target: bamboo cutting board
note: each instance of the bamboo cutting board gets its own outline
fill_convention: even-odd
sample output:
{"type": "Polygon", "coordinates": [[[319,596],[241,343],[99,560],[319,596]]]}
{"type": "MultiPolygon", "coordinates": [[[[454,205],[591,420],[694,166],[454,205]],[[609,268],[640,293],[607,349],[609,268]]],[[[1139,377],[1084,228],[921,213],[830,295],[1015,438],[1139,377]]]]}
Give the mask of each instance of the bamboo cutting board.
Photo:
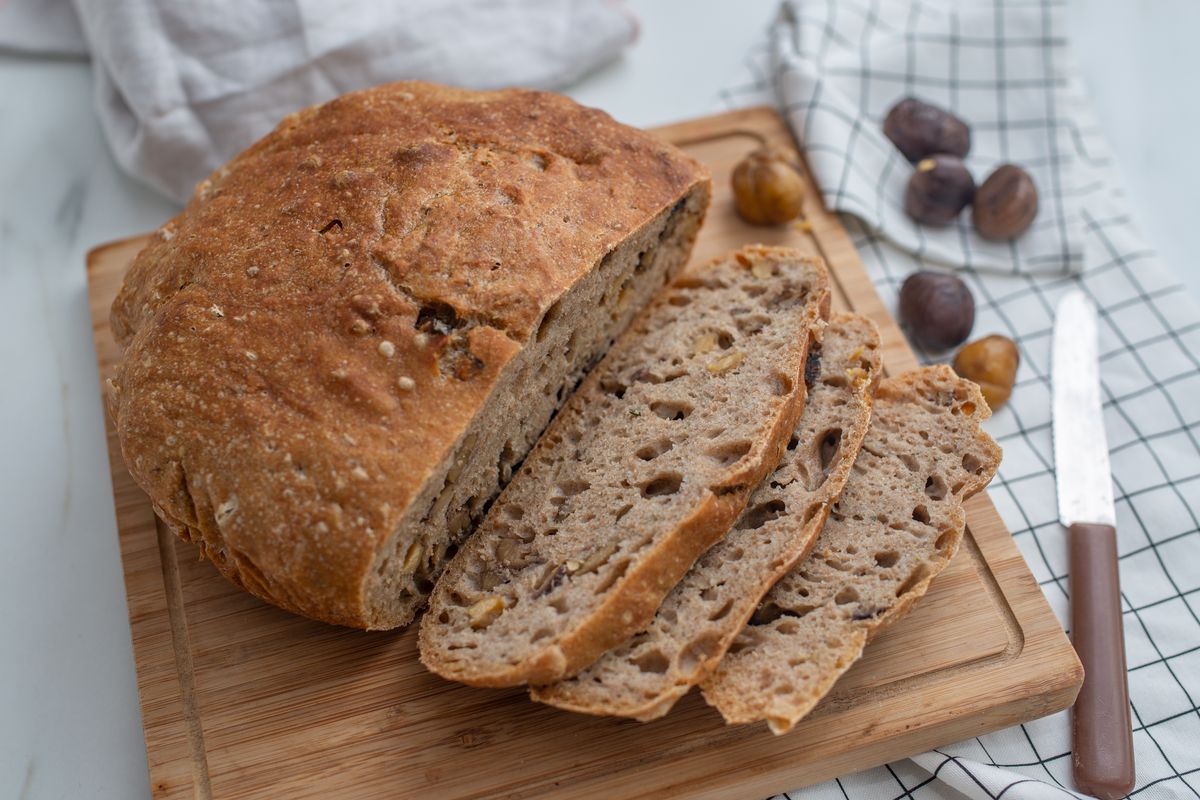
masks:
{"type": "MultiPolygon", "coordinates": [[[[474,689],[439,680],[419,667],[413,627],[401,633],[366,633],[336,628],[289,615],[236,590],[156,522],[149,502],[127,473],[110,423],[108,443],[152,792],[155,798],[372,797],[474,798],[761,797],[864,768],[1060,710],[1072,703],[1083,677],[1079,662],[988,497],[968,501],[969,529],[961,550],[913,613],[880,636],[815,711],[790,734],[774,737],[762,726],[730,728],[692,692],[666,717],[650,724],[569,714],[528,702],[523,691],[474,689]]],[[[754,241],[793,246],[822,255],[832,268],[837,306],[869,316],[882,331],[884,364],[891,375],[916,366],[915,357],[875,292],[847,235],[810,183],[806,230],[754,228],[742,223],[733,210],[727,177],[735,162],[761,142],[794,146],[784,122],[771,109],[751,109],[669,126],[658,131],[712,168],[716,195],[697,247],[699,259],[754,241]]],[[[111,375],[118,352],[108,326],[108,309],[129,264],[145,237],[98,247],[88,257],[89,291],[101,380],[111,375]]]]}

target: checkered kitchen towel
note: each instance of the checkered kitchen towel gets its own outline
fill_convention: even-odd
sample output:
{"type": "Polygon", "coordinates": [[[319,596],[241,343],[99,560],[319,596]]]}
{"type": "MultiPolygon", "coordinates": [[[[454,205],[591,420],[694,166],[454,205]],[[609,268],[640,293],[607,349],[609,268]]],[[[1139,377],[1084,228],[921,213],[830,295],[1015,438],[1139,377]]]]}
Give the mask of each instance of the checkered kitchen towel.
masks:
{"type": "MultiPolygon", "coordinates": [[[[998,331],[1020,345],[1021,363],[1013,398],[987,425],[1006,453],[991,495],[1064,626],[1068,621],[1066,537],[1057,520],[1051,441],[1049,354],[1053,307],[1064,291],[1080,286],[1099,306],[1104,409],[1116,491],[1121,580],[1138,779],[1134,795],[1144,798],[1200,797],[1200,356],[1200,307],[1157,259],[1136,230],[1068,49],[1060,1],[1031,0],[950,5],[932,0],[793,0],[784,4],[767,42],[747,63],[754,78],[721,94],[725,105],[740,106],[775,98],[807,152],[829,207],[839,210],[881,295],[893,305],[900,281],[917,268],[953,267],[972,289],[977,301],[975,337],[998,331]],[[975,237],[967,222],[940,231],[916,226],[902,212],[901,199],[911,167],[879,132],[887,109],[908,94],[954,109],[973,129],[970,169],[980,178],[1000,162],[1015,161],[1031,171],[1040,190],[1041,212],[1031,231],[1014,245],[995,245],[975,237]]],[[[974,799],[1071,797],[1070,721],[1066,712],[791,794],[808,798],[912,798],[968,795],[974,799]]]]}

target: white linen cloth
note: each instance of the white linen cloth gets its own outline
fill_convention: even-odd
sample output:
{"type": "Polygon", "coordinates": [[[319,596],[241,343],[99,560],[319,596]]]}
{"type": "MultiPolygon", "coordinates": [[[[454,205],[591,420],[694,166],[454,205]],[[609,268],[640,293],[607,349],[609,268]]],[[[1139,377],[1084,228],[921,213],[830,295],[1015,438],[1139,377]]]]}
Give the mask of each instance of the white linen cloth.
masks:
{"type": "MultiPolygon", "coordinates": [[[[401,79],[423,79],[476,88],[515,86],[555,89],[611,59],[637,35],[636,21],[617,0],[230,0],[200,3],[171,0],[75,0],[74,4],[94,66],[97,112],[116,159],[126,171],[176,200],[186,201],[198,181],[270,130],[288,113],[352,90],[401,79]]],[[[0,7],[0,47],[71,54],[83,50],[66,0],[10,0],[0,7]]]]}
{"type": "MultiPolygon", "coordinates": [[[[1000,332],[1019,343],[1021,362],[1011,401],[985,425],[1005,451],[991,495],[1064,627],[1068,622],[1066,536],[1057,519],[1051,438],[1049,348],[1054,303],[1070,288],[1081,287],[1099,306],[1103,411],[1114,475],[1121,584],[1137,772],[1136,796],[1147,799],[1200,797],[1200,363],[1200,306],[1146,246],[1135,226],[1071,56],[1059,0],[987,0],[965,3],[934,0],[791,0],[785,3],[761,50],[752,54],[744,82],[720,93],[727,107],[777,100],[807,154],[828,206],[839,212],[878,290],[893,311],[899,285],[914,269],[952,267],[969,284],[978,305],[973,337],[1000,332]],[[1041,212],[1031,232],[1013,247],[991,245],[972,234],[967,220],[942,232],[914,225],[899,205],[911,167],[880,133],[889,106],[910,93],[951,108],[972,125],[973,143],[968,163],[979,179],[999,162],[1010,160],[1030,168],[1040,190],[1041,212]]],[[[1062,713],[786,795],[831,800],[956,797],[1045,800],[1072,795],[1069,714],[1062,713]]]]}

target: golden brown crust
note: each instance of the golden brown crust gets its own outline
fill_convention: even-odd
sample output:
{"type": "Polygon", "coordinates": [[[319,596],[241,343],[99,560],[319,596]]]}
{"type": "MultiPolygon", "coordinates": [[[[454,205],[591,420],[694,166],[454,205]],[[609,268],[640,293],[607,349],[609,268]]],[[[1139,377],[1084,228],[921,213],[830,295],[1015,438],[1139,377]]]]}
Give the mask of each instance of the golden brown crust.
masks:
{"type": "Polygon", "coordinates": [[[110,404],[129,469],[173,530],[197,544],[227,578],[283,608],[331,622],[366,627],[364,585],[378,548],[491,394],[502,372],[529,339],[547,308],[625,238],[707,178],[698,164],[660,141],[557,95],[517,90],[483,93],[410,82],[354,93],[297,114],[200,185],[184,213],[163,227],[135,262],[112,309],[112,327],[126,350],[110,404]]]}

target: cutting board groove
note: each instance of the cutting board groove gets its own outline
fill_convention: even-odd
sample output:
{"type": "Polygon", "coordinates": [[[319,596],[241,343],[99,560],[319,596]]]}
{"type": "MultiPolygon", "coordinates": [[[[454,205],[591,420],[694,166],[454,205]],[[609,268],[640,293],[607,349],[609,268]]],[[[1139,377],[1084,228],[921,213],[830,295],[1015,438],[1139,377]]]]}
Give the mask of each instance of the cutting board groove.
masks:
{"type": "MultiPolygon", "coordinates": [[[[829,696],[790,734],[774,738],[763,726],[727,727],[693,692],[664,719],[649,724],[574,715],[530,703],[520,690],[479,690],[447,683],[423,671],[415,656],[415,631],[370,634],[332,627],[286,614],[236,590],[156,521],[149,502],[125,470],[111,421],[106,429],[153,797],[159,798],[358,797],[757,797],[805,785],[1060,710],[1072,702],[1083,677],[1077,658],[986,494],[967,502],[969,528],[962,549],[912,614],[877,638],[829,696]]],[[[660,128],[658,132],[707,164],[714,173],[715,197],[696,251],[698,260],[750,242],[789,245],[823,256],[831,267],[836,307],[864,314],[880,327],[885,370],[892,375],[916,366],[916,359],[873,287],[840,221],[825,209],[809,175],[805,227],[751,228],[732,209],[727,176],[736,162],[758,143],[795,147],[785,124],[771,109],[749,109],[660,128]]],[[[125,270],[146,239],[139,237],[96,248],[88,257],[89,291],[101,381],[110,376],[119,354],[108,325],[108,310],[125,270]]]]}

